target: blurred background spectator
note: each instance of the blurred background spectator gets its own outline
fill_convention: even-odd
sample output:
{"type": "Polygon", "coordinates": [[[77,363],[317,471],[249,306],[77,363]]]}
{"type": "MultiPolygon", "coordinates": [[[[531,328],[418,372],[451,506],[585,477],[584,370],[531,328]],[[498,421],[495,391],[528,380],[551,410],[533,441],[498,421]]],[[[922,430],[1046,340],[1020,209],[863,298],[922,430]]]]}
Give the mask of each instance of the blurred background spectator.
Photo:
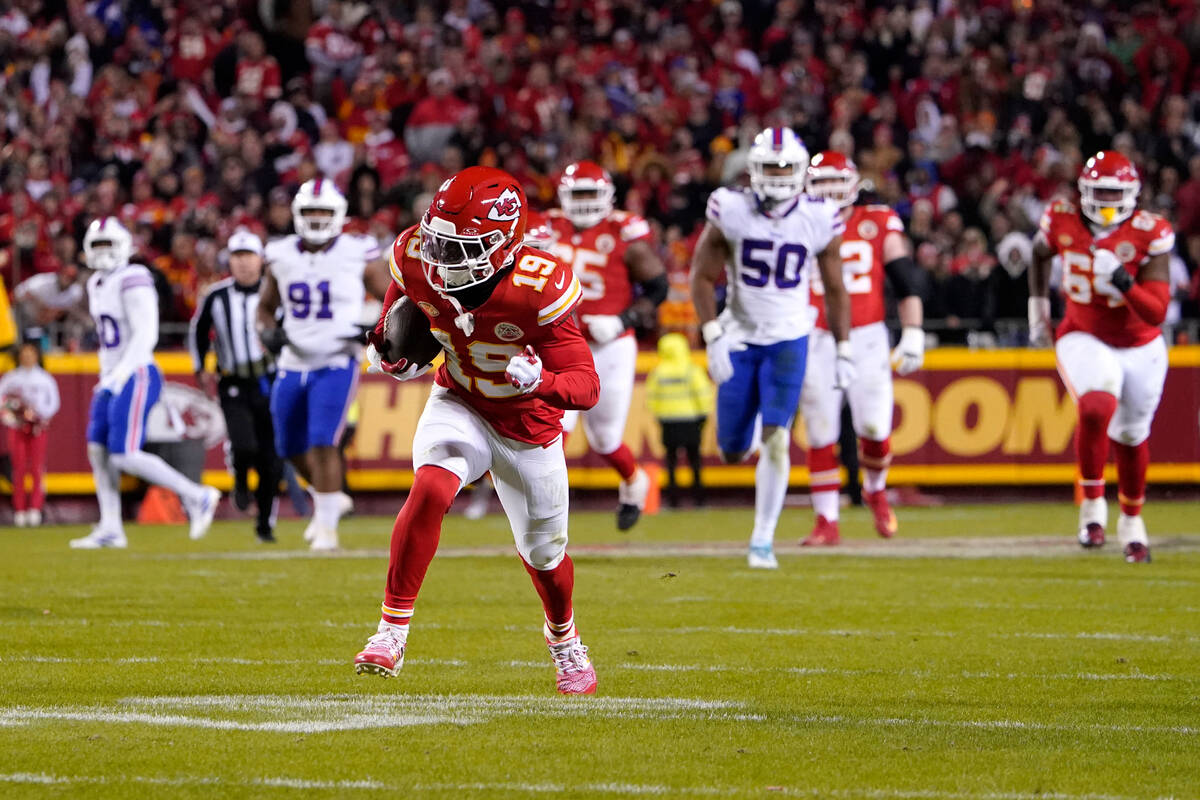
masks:
{"type": "Polygon", "coordinates": [[[537,204],[552,204],[556,177],[569,160],[593,157],[615,175],[619,200],[654,223],[676,294],[663,307],[664,329],[689,330],[683,275],[709,190],[740,175],[749,138],[766,125],[791,125],[813,151],[829,146],[854,157],[862,168],[865,198],[895,205],[911,230],[920,264],[933,275],[927,317],[944,342],[1021,343],[1026,248],[1041,211],[1055,195],[1072,195],[1079,165],[1093,151],[1112,146],[1132,158],[1143,175],[1142,206],[1170,217],[1179,231],[1171,323],[1184,336],[1196,337],[1200,280],[1200,18],[1193,3],[1015,3],[918,0],[900,4],[819,0],[672,0],[655,4],[617,0],[378,2],[319,0],[278,3],[13,0],[0,18],[0,50],[7,68],[0,78],[0,275],[11,288],[40,273],[57,273],[92,215],[119,214],[135,233],[140,259],[161,273],[165,343],[174,344],[198,292],[221,271],[224,240],[240,225],[271,237],[288,233],[290,193],[305,179],[322,172],[348,192],[357,227],[387,240],[416,219],[425,196],[461,165],[483,162],[512,170],[537,204]]]}

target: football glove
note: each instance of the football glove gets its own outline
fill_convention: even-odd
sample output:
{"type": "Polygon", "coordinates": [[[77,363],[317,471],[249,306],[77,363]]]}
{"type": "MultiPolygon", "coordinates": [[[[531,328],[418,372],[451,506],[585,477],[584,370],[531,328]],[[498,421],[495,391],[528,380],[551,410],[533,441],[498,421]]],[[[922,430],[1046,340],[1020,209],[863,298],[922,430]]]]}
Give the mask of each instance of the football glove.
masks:
{"type": "Polygon", "coordinates": [[[1050,301],[1048,297],[1041,297],[1031,296],[1028,301],[1029,343],[1031,347],[1040,348],[1050,347],[1053,343],[1051,332],[1051,314],[1050,301]]]}
{"type": "Polygon", "coordinates": [[[1111,251],[1104,249],[1099,249],[1092,252],[1092,264],[1093,274],[1098,278],[1104,278],[1122,293],[1127,293],[1134,283],[1133,278],[1125,269],[1121,261],[1111,251]]]}
{"type": "Polygon", "coordinates": [[[525,395],[533,391],[542,383],[542,362],[531,346],[527,346],[524,352],[511,358],[506,369],[506,374],[510,383],[525,395]]]}
{"type": "Polygon", "coordinates": [[[910,374],[921,367],[924,359],[925,339],[924,331],[917,326],[904,327],[898,345],[891,353],[891,362],[897,373],[902,376],[910,374]]]}
{"type": "Polygon", "coordinates": [[[283,348],[288,342],[286,334],[281,326],[277,326],[272,328],[263,328],[259,332],[260,339],[264,348],[273,355],[278,356],[281,352],[283,348]]]}
{"type": "Polygon", "coordinates": [[[581,320],[586,325],[591,338],[598,344],[605,344],[614,340],[623,334],[627,328],[625,323],[618,315],[582,315],[581,320]]]}
{"type": "Polygon", "coordinates": [[[853,349],[851,343],[847,340],[838,342],[836,350],[837,354],[835,366],[835,388],[845,390],[857,379],[857,368],[854,361],[853,349]]]}
{"type": "Polygon", "coordinates": [[[729,336],[725,334],[719,322],[711,320],[702,326],[702,336],[705,340],[709,375],[715,383],[719,385],[733,378],[734,370],[730,354],[734,348],[729,336]]]}
{"type": "Polygon", "coordinates": [[[432,368],[433,364],[420,365],[410,362],[406,359],[402,358],[395,362],[384,361],[373,343],[366,348],[366,356],[370,365],[367,372],[380,372],[400,381],[410,380],[422,376],[432,368]]]}

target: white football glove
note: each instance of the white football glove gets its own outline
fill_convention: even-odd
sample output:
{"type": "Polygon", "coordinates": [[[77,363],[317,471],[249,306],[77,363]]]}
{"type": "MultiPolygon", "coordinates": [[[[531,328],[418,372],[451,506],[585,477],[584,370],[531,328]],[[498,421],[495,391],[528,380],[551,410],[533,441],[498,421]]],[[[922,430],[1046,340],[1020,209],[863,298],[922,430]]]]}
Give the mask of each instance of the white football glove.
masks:
{"type": "Polygon", "coordinates": [[[836,349],[837,354],[835,366],[835,388],[845,390],[857,379],[857,368],[854,361],[854,355],[851,343],[847,340],[838,342],[836,349]]]}
{"type": "Polygon", "coordinates": [[[1096,249],[1092,254],[1092,271],[1095,278],[1111,279],[1113,274],[1117,269],[1122,268],[1122,264],[1112,251],[1104,249],[1096,249]]]}
{"type": "Polygon", "coordinates": [[[895,370],[899,375],[904,376],[916,371],[923,365],[925,345],[925,335],[922,329],[914,326],[904,327],[898,345],[891,353],[891,362],[895,370]]]}
{"type": "Polygon", "coordinates": [[[701,331],[706,344],[708,372],[714,382],[719,385],[733,378],[734,370],[730,354],[734,348],[729,336],[725,334],[719,323],[715,320],[711,320],[703,325],[701,331]]]}
{"type": "Polygon", "coordinates": [[[1049,297],[1041,297],[1031,296],[1028,300],[1029,343],[1031,347],[1040,348],[1050,347],[1053,343],[1051,332],[1051,309],[1049,297]]]}
{"type": "Polygon", "coordinates": [[[506,374],[510,383],[524,394],[528,394],[537,388],[542,382],[542,362],[531,346],[527,346],[524,352],[511,358],[506,369],[506,374]]]}
{"type": "Polygon", "coordinates": [[[366,356],[370,365],[367,372],[377,372],[385,374],[399,381],[410,380],[422,376],[432,368],[433,364],[420,365],[409,363],[407,359],[401,359],[396,362],[385,362],[374,345],[370,344],[366,349],[366,356]]]}
{"type": "Polygon", "coordinates": [[[626,329],[625,323],[617,315],[582,315],[581,320],[585,324],[592,339],[598,344],[603,344],[613,341],[624,333],[626,329]]]}

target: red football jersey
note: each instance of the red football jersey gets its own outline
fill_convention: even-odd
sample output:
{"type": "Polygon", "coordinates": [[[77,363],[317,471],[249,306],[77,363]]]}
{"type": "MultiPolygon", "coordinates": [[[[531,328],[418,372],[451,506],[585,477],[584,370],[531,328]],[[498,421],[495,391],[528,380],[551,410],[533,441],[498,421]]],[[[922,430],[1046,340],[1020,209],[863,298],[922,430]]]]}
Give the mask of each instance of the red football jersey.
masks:
{"type": "Polygon", "coordinates": [[[1112,251],[1136,280],[1139,269],[1153,257],[1173,250],[1175,237],[1170,223],[1158,215],[1145,211],[1137,211],[1106,236],[1097,237],[1072,202],[1056,201],[1049,206],[1039,223],[1040,231],[1062,262],[1062,289],[1067,299],[1065,315],[1057,331],[1058,337],[1073,331],[1087,332],[1114,347],[1135,347],[1148,343],[1161,334],[1159,328],[1144,321],[1129,307],[1120,291],[1105,278],[1097,278],[1092,272],[1091,254],[1094,248],[1112,251]]]}
{"type": "Polygon", "coordinates": [[[393,279],[402,292],[416,302],[430,320],[431,330],[444,347],[445,359],[434,376],[437,383],[452,390],[500,434],[511,439],[536,444],[548,444],[560,434],[563,409],[549,404],[535,393],[523,394],[510,384],[505,373],[510,359],[531,345],[550,374],[584,368],[596,376],[590,353],[573,315],[583,293],[579,281],[566,266],[544,251],[522,246],[515,252],[513,269],[480,307],[473,309],[474,331],[469,337],[455,324],[456,309],[428,283],[420,257],[420,231],[416,225],[403,232],[393,244],[390,267],[393,279]]]}
{"type": "MultiPolygon", "coordinates": [[[[894,231],[904,234],[903,223],[895,212],[886,205],[853,206],[846,222],[840,251],[843,267],[843,279],[851,304],[851,327],[856,328],[883,321],[885,317],[884,283],[886,279],[883,258],[883,244],[888,232],[894,231]]],[[[827,331],[824,289],[818,270],[811,281],[811,301],[818,313],[816,327],[827,331]]]]}
{"type": "Polygon", "coordinates": [[[625,259],[626,250],[631,243],[651,239],[651,229],[645,218],[616,210],[594,227],[579,231],[560,209],[547,211],[544,218],[555,236],[552,250],[564,263],[569,265],[582,284],[582,300],[579,314],[617,315],[629,308],[633,301],[633,285],[625,259]]]}

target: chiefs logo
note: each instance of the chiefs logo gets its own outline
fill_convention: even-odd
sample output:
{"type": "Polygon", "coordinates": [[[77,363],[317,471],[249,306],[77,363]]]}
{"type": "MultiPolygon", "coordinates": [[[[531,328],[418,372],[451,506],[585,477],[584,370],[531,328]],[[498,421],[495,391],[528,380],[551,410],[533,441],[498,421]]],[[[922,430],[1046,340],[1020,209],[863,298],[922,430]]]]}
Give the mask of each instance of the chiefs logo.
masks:
{"type": "Polygon", "coordinates": [[[430,317],[437,317],[440,313],[432,304],[425,301],[419,301],[418,306],[430,317]]]}
{"type": "Polygon", "coordinates": [[[605,233],[598,236],[595,243],[596,249],[600,254],[608,254],[614,251],[616,244],[614,237],[610,234],[605,233]]]}
{"type": "Polygon", "coordinates": [[[1058,242],[1061,247],[1069,247],[1073,240],[1072,237],[1066,234],[1062,234],[1058,236],[1058,242]]]}
{"type": "Polygon", "coordinates": [[[1136,247],[1131,242],[1125,241],[1118,244],[1114,251],[1115,254],[1122,263],[1129,263],[1135,260],[1137,255],[1136,247]]]}
{"type": "Polygon", "coordinates": [[[864,220],[858,225],[857,232],[862,239],[873,239],[878,235],[879,231],[878,226],[871,220],[864,220]]]}
{"type": "Polygon", "coordinates": [[[503,341],[514,341],[520,339],[524,334],[521,328],[514,324],[506,322],[500,322],[495,326],[494,331],[497,337],[503,341]]]}
{"type": "Polygon", "coordinates": [[[506,188],[493,203],[487,215],[488,219],[502,222],[515,220],[519,217],[521,209],[521,200],[517,193],[511,188],[506,188]]]}

